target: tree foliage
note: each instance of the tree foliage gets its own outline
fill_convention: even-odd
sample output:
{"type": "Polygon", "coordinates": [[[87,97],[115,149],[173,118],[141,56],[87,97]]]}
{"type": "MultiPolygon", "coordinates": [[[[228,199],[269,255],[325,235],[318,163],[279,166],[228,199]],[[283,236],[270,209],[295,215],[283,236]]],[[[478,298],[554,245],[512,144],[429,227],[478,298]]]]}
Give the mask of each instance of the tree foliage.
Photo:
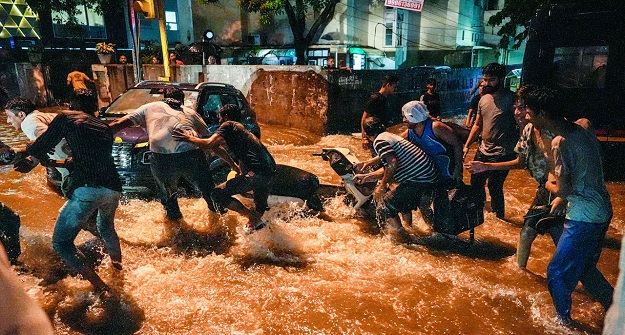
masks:
{"type": "Polygon", "coordinates": [[[585,6],[608,6],[621,0],[597,0],[593,1],[583,0],[509,0],[505,2],[503,9],[491,17],[488,22],[489,25],[497,26],[501,25],[497,34],[502,37],[498,47],[505,49],[511,46],[515,49],[519,48],[528,35],[530,21],[537,9],[544,9],[556,5],[585,6]]]}
{"type": "Polygon", "coordinates": [[[62,24],[66,24],[78,26],[77,16],[81,14],[85,6],[98,14],[103,15],[107,12],[112,11],[118,11],[122,9],[124,5],[124,0],[28,0],[28,4],[32,10],[39,14],[46,13],[50,13],[53,11],[60,12],[65,20],[62,24]]]}
{"type": "MultiPolygon", "coordinates": [[[[341,0],[239,0],[239,6],[248,11],[260,14],[261,23],[266,24],[271,23],[275,15],[286,14],[293,36],[295,50],[298,64],[306,64],[305,52],[308,47],[313,41],[316,35],[324,29],[334,16],[336,6],[341,0]],[[306,23],[307,19],[314,19],[307,32],[306,30],[307,24],[306,23]],[[310,15],[312,10],[316,15],[310,15]]],[[[218,2],[218,0],[197,0],[203,3],[213,3],[218,2]]]]}

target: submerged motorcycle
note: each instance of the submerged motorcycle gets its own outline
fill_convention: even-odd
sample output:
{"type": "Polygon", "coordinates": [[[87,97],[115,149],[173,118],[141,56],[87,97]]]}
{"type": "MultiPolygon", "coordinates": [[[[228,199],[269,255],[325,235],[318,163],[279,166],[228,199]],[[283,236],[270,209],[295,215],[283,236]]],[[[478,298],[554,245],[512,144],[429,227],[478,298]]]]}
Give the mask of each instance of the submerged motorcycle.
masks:
{"type": "MultiPolygon", "coordinates": [[[[474,228],[484,223],[483,203],[476,198],[469,186],[463,186],[449,189],[442,186],[434,191],[434,222],[433,231],[450,235],[457,235],[466,231],[470,231],[470,240],[474,241],[474,228]]],[[[342,179],[342,186],[352,200],[355,209],[360,209],[367,213],[375,212],[372,202],[372,196],[376,186],[375,182],[358,184],[353,180],[356,173],[354,166],[361,161],[347,148],[324,148],[321,153],[316,155],[329,162],[330,166],[342,179]]]]}

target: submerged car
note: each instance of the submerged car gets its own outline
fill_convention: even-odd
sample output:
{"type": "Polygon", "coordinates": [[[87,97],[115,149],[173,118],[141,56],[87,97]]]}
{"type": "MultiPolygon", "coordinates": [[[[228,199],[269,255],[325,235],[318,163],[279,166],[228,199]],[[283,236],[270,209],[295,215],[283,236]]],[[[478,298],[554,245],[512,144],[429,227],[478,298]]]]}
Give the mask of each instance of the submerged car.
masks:
{"type": "MultiPolygon", "coordinates": [[[[229,84],[210,82],[196,84],[159,81],[143,81],[132,87],[118,97],[108,106],[101,109],[99,117],[108,122],[125,116],[144,104],[162,100],[164,88],[171,85],[179,87],[185,94],[184,105],[196,111],[207,124],[209,133],[213,134],[219,127],[219,109],[227,104],[235,104],[241,109],[241,121],[248,130],[260,139],[260,128],[256,120],[256,116],[241,91],[229,84]]],[[[147,132],[142,127],[130,127],[115,134],[115,141],[112,154],[122,182],[124,193],[130,195],[155,195],[156,186],[150,170],[150,160],[152,153],[149,149],[147,132]]],[[[47,169],[49,184],[60,186],[60,175],[53,169],[47,169]]],[[[214,162],[214,168],[218,170],[222,168],[222,164],[214,162]]]]}

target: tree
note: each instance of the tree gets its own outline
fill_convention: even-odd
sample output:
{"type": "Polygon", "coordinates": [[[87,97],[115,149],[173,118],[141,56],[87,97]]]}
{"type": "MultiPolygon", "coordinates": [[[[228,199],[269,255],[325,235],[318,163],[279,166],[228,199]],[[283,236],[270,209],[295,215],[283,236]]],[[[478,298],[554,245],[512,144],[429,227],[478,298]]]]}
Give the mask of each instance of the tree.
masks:
{"type": "Polygon", "coordinates": [[[623,0],[598,0],[590,2],[586,0],[516,0],[512,1],[505,1],[504,8],[489,19],[488,24],[495,26],[502,25],[497,33],[501,38],[499,44],[499,48],[506,49],[513,42],[512,48],[518,49],[526,38],[529,32],[529,27],[530,21],[537,9],[544,9],[554,5],[563,5],[590,6],[594,7],[603,5],[606,6],[611,6],[623,0]]]}
{"type": "MultiPolygon", "coordinates": [[[[266,24],[270,23],[274,14],[286,14],[293,36],[294,46],[297,59],[297,64],[301,65],[306,64],[306,50],[313,41],[317,34],[323,31],[334,15],[336,6],[341,0],[239,0],[239,5],[247,11],[259,13],[261,18],[261,23],[266,24]],[[306,33],[306,25],[307,15],[311,9],[318,14],[306,33]]],[[[198,0],[203,3],[212,3],[217,2],[217,0],[198,0]]]]}
{"type": "Polygon", "coordinates": [[[76,30],[81,28],[77,18],[82,12],[85,4],[87,8],[94,10],[97,13],[101,15],[107,12],[115,11],[119,11],[123,8],[125,0],[53,0],[27,0],[28,4],[34,12],[39,14],[46,13],[50,13],[54,11],[62,13],[62,18],[53,18],[61,23],[66,24],[68,28],[76,30]]]}

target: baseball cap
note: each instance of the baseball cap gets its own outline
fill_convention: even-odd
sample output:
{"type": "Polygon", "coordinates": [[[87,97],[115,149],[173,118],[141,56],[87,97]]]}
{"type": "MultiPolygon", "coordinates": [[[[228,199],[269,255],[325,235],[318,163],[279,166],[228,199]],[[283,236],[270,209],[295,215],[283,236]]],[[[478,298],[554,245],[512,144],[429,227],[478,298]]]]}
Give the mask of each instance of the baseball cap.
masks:
{"type": "Polygon", "coordinates": [[[405,118],[411,123],[419,123],[425,121],[429,117],[429,113],[426,106],[424,102],[414,100],[416,101],[411,101],[405,104],[402,108],[402,113],[405,118]]]}

